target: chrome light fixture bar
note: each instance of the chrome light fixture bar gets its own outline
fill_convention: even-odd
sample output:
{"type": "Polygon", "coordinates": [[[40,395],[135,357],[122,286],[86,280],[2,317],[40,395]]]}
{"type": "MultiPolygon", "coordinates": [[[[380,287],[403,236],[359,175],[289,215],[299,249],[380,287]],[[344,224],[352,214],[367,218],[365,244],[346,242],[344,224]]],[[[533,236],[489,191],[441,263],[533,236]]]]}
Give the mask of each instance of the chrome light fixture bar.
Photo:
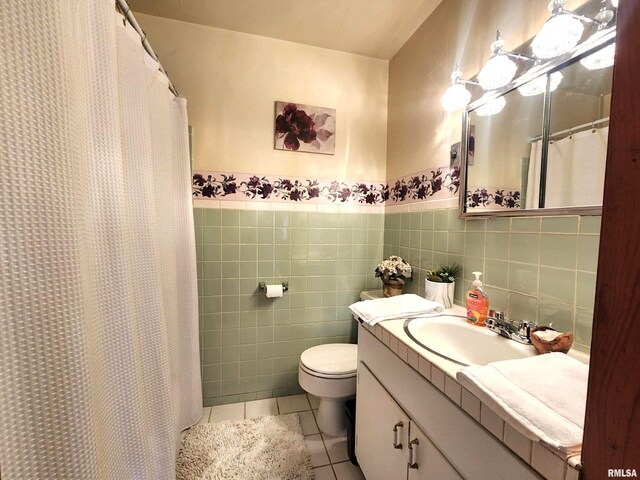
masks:
{"type": "Polygon", "coordinates": [[[465,108],[469,103],[471,99],[471,93],[465,86],[465,84],[478,85],[478,83],[471,81],[462,79],[462,73],[459,69],[459,64],[456,64],[455,70],[452,72],[451,76],[452,84],[441,98],[441,105],[445,111],[450,112],[461,110],[465,108]]]}
{"type": "Polygon", "coordinates": [[[500,88],[508,84],[514,78],[517,71],[517,64],[511,59],[527,60],[537,63],[537,60],[528,56],[503,50],[505,43],[501,36],[500,30],[497,30],[496,36],[496,40],[492,43],[491,48],[493,55],[478,74],[478,81],[481,87],[488,91],[500,88]]]}
{"type": "Polygon", "coordinates": [[[613,11],[605,7],[600,10],[594,19],[564,9],[565,0],[550,0],[548,7],[552,14],[535,37],[531,45],[535,57],[543,59],[550,59],[568,52],[578,44],[584,32],[584,23],[595,23],[600,30],[606,27],[613,18],[613,11]]]}
{"type": "MultiPolygon", "coordinates": [[[[585,68],[594,69],[607,67],[613,59],[615,36],[615,16],[616,0],[601,0],[602,7],[593,18],[562,9],[566,0],[551,0],[549,6],[553,14],[533,40],[532,45],[553,18],[563,17],[578,22],[581,31],[573,47],[558,55],[544,59],[506,51],[499,30],[492,46],[493,55],[478,75],[478,81],[482,77],[482,83],[462,79],[458,63],[451,77],[452,83],[441,98],[442,107],[449,112],[461,110],[474,110],[488,103],[489,96],[474,100],[466,85],[477,85],[486,89],[504,81],[487,82],[487,77],[494,81],[498,77],[507,76],[511,78],[501,87],[490,88],[491,96],[507,93],[503,90],[517,88],[523,96],[537,95],[546,92],[547,81],[545,74],[551,74],[549,85],[551,91],[555,90],[562,80],[562,75],[555,71],[558,66],[572,59],[580,60],[585,68]],[[509,73],[513,68],[511,59],[533,61],[532,65],[515,78],[509,73]],[[580,42],[584,29],[582,22],[589,22],[598,30],[580,42]],[[602,52],[593,52],[596,46],[602,47],[602,52]],[[509,70],[501,70],[500,64],[507,65],[509,70]]],[[[490,111],[489,106],[485,110],[490,111]]]]}

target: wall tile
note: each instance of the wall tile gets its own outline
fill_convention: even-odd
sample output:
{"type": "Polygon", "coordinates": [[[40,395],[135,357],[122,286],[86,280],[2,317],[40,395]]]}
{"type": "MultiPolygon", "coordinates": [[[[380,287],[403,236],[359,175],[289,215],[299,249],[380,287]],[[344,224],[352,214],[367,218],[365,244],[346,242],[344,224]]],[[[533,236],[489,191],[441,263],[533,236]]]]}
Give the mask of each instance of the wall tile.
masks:
{"type": "MultiPolygon", "coordinates": [[[[220,405],[246,399],[264,398],[301,393],[296,377],[300,352],[315,344],[350,341],[355,325],[346,307],[358,299],[359,292],[379,283],[372,273],[382,255],[386,218],[380,214],[194,209],[197,232],[200,309],[203,398],[206,405],[220,405]],[[268,299],[256,291],[259,280],[269,283],[289,281],[290,290],[282,298],[268,299]]],[[[423,215],[419,212],[402,218],[409,227],[408,245],[413,243],[419,261],[422,243],[421,235],[423,215]]],[[[396,215],[395,225],[399,226],[400,217],[396,215]]]]}
{"type": "Polygon", "coordinates": [[[538,265],[527,264],[523,263],[510,262],[508,270],[508,289],[529,295],[538,295],[538,265]]]}
{"type": "Polygon", "coordinates": [[[569,217],[542,217],[542,233],[563,233],[576,234],[578,230],[579,217],[575,216],[569,217]]]}
{"type": "Polygon", "coordinates": [[[448,231],[448,224],[449,216],[447,210],[437,210],[434,215],[434,230],[443,230],[448,231]]]}
{"type": "MultiPolygon", "coordinates": [[[[511,228],[511,218],[493,218],[487,220],[487,226],[486,230],[489,232],[509,232],[511,228]]],[[[473,223],[476,221],[474,220],[467,220],[467,223],[473,223]]]]}
{"type": "Polygon", "coordinates": [[[537,323],[538,305],[538,299],[534,296],[529,296],[510,291],[508,294],[508,311],[504,313],[510,320],[521,320],[526,319],[537,323]]]}
{"type": "Polygon", "coordinates": [[[540,266],[540,278],[539,285],[540,297],[543,298],[573,305],[575,297],[576,271],[540,266]]]}
{"type": "Polygon", "coordinates": [[[581,309],[576,309],[575,322],[575,334],[574,341],[589,348],[591,344],[592,335],[593,313],[592,311],[581,309]]]}
{"type": "Polygon", "coordinates": [[[551,326],[558,331],[565,332],[572,332],[575,330],[574,325],[574,309],[573,305],[567,305],[562,303],[554,302],[549,300],[541,299],[539,305],[538,324],[542,326],[551,326]]]}
{"type": "Polygon", "coordinates": [[[576,307],[588,310],[593,310],[594,306],[596,275],[591,273],[581,272],[577,272],[577,284],[576,307]]]}
{"type": "MultiPolygon", "coordinates": [[[[510,261],[525,263],[538,263],[540,250],[539,246],[540,238],[538,234],[532,233],[513,233],[510,237],[510,261]]],[[[517,221],[521,219],[513,219],[517,221]]]]}
{"type": "MultiPolygon", "coordinates": [[[[485,283],[494,287],[503,288],[508,288],[509,280],[509,262],[502,260],[485,259],[485,270],[484,275],[485,283]]],[[[537,271],[536,276],[537,278],[537,271]]]]}
{"type": "Polygon", "coordinates": [[[528,217],[523,218],[513,218],[511,222],[511,232],[529,232],[536,233],[540,231],[541,219],[534,217],[532,218],[528,217]]]}
{"type": "Polygon", "coordinates": [[[584,217],[580,217],[580,228],[579,230],[581,234],[595,234],[599,235],[601,227],[601,216],[586,216],[584,217]]]}
{"type": "Polygon", "coordinates": [[[487,258],[490,258],[504,260],[509,260],[510,235],[507,233],[486,233],[486,241],[485,254],[487,258]]]}
{"type": "Polygon", "coordinates": [[[596,272],[599,252],[599,236],[587,235],[580,235],[578,238],[578,243],[577,266],[578,270],[582,270],[592,272],[596,272]]]}
{"type": "Polygon", "coordinates": [[[540,246],[540,264],[558,267],[576,269],[577,244],[577,239],[576,235],[553,234],[542,234],[540,246]]]}
{"type": "Polygon", "coordinates": [[[512,218],[459,220],[456,209],[380,214],[194,209],[199,284],[203,394],[205,405],[226,404],[243,398],[252,399],[300,393],[297,381],[297,364],[300,352],[315,344],[355,340],[355,325],[346,307],[357,300],[361,290],[379,288],[380,282],[372,274],[379,260],[391,254],[398,254],[410,260],[414,268],[414,281],[407,285],[408,292],[422,293],[426,270],[442,264],[459,263],[463,268],[462,277],[456,282],[455,301],[461,305],[472,280],[471,271],[482,270],[491,308],[503,309],[507,318],[553,323],[556,328],[574,332],[576,348],[589,351],[600,223],[599,217],[576,217],[512,218]],[[283,298],[269,299],[257,293],[258,281],[279,282],[289,280],[290,290],[283,298]]]}

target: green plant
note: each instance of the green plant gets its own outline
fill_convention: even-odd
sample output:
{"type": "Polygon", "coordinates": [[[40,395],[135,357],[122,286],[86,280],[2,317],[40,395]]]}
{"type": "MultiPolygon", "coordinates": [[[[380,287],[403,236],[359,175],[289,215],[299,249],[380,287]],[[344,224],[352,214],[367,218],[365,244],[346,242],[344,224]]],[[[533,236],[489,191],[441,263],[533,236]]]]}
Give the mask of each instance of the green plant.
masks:
{"type": "Polygon", "coordinates": [[[437,269],[432,270],[428,270],[426,276],[427,280],[434,282],[441,283],[453,283],[460,274],[462,269],[459,265],[455,263],[451,265],[442,265],[437,269]]]}

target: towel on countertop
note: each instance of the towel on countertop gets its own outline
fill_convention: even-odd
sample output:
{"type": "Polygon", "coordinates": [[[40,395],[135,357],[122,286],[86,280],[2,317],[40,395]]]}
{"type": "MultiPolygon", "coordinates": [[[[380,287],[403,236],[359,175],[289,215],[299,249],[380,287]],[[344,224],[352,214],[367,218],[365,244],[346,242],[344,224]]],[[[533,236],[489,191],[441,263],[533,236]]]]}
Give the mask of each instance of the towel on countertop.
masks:
{"type": "Polygon", "coordinates": [[[439,303],[427,300],[415,294],[404,294],[391,297],[360,301],[349,306],[350,311],[356,316],[368,324],[373,325],[384,320],[432,316],[441,314],[444,309],[439,303]]]}
{"type": "Polygon", "coordinates": [[[568,456],[580,452],[582,443],[589,366],[565,354],[556,352],[522,359],[502,361],[489,364],[485,366],[470,366],[462,368],[457,374],[458,381],[484,403],[525,436],[535,441],[539,441],[568,456]]]}

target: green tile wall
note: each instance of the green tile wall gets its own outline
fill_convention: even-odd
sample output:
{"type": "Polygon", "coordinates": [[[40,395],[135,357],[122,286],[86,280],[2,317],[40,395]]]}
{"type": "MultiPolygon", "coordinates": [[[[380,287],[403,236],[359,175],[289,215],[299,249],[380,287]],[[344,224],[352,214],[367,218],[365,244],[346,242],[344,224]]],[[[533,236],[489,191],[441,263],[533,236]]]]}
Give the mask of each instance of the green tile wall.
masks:
{"type": "Polygon", "coordinates": [[[464,295],[471,286],[472,271],[484,271],[484,281],[490,301],[490,308],[503,310],[508,318],[533,320],[542,325],[552,324],[559,330],[575,332],[574,347],[585,352],[590,348],[600,225],[600,217],[552,217],[481,219],[459,220],[456,209],[390,214],[385,215],[384,256],[397,254],[407,259],[417,270],[414,281],[409,284],[409,291],[423,293],[425,271],[443,264],[457,263],[463,267],[463,280],[457,282],[455,293],[456,304],[464,305],[464,295]]]}
{"type": "Polygon", "coordinates": [[[215,209],[194,209],[197,248],[200,315],[200,337],[204,406],[301,393],[297,380],[297,369],[300,353],[311,346],[323,343],[355,341],[355,324],[346,307],[359,299],[360,290],[379,288],[379,280],[374,278],[373,272],[383,254],[384,218],[383,214],[283,212],[215,209]],[[289,282],[289,291],[282,298],[269,299],[256,291],[259,281],[270,283],[289,282]]]}

